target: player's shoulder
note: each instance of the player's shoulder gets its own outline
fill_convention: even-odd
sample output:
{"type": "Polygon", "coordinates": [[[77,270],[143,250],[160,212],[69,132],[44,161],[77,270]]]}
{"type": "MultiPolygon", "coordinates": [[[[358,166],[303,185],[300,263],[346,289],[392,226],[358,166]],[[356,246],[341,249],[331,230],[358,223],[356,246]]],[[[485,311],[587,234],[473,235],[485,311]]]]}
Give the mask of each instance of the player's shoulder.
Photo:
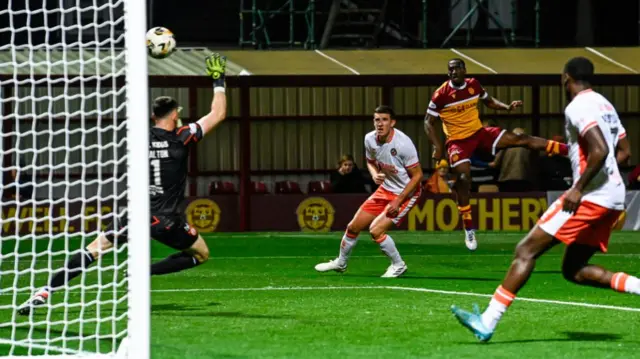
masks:
{"type": "Polygon", "coordinates": [[[435,99],[439,97],[441,95],[445,94],[451,89],[449,86],[449,81],[447,80],[438,87],[434,92],[432,97],[435,99]]]}
{"type": "Polygon", "coordinates": [[[400,130],[396,128],[394,128],[394,139],[398,142],[403,145],[409,146],[409,145],[413,146],[413,142],[411,138],[406,134],[400,130]]]}
{"type": "Polygon", "coordinates": [[[570,116],[579,113],[592,110],[595,107],[599,107],[599,104],[604,101],[608,103],[608,101],[603,96],[598,93],[593,91],[590,91],[585,93],[581,93],[576,96],[569,102],[565,108],[565,114],[570,116]]]}
{"type": "Polygon", "coordinates": [[[376,131],[374,130],[369,132],[365,135],[365,143],[369,144],[377,142],[376,141],[376,131]]]}

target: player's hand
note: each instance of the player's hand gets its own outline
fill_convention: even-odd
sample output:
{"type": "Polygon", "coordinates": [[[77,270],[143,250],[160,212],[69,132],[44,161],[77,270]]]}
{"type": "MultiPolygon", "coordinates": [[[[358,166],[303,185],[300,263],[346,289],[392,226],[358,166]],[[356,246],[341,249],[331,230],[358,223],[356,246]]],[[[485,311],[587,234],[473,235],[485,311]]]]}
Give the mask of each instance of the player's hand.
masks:
{"type": "Polygon", "coordinates": [[[512,101],[509,106],[508,109],[508,111],[510,111],[517,108],[522,106],[523,104],[524,103],[520,100],[516,100],[518,101],[512,101]]]}
{"type": "Polygon", "coordinates": [[[214,86],[224,86],[224,81],[226,68],[227,58],[223,56],[218,53],[215,53],[205,58],[206,69],[206,73],[213,78],[214,82],[214,86]]]}
{"type": "Polygon", "coordinates": [[[386,175],[382,173],[379,173],[374,176],[373,175],[373,180],[376,185],[381,185],[384,181],[386,177],[386,175]]]}
{"type": "Polygon", "coordinates": [[[443,151],[441,147],[437,146],[433,146],[433,151],[432,158],[438,163],[442,158],[443,151]]]}
{"type": "Polygon", "coordinates": [[[399,212],[399,208],[401,203],[399,198],[396,197],[395,199],[390,202],[387,206],[387,210],[386,213],[387,217],[392,218],[396,217],[397,216],[399,212]]]}
{"type": "Polygon", "coordinates": [[[567,191],[563,203],[563,211],[571,213],[575,213],[579,207],[582,196],[582,193],[578,190],[573,187],[567,191]]]}

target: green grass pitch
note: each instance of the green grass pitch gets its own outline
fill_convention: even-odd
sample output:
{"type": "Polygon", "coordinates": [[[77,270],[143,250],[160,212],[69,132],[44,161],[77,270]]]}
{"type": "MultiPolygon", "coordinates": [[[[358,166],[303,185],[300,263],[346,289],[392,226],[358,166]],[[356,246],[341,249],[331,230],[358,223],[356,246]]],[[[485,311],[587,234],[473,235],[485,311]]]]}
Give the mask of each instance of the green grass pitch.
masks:
{"type": "MultiPolygon", "coordinates": [[[[315,273],[314,265],[337,255],[341,233],[312,234],[296,233],[215,234],[206,237],[211,249],[211,261],[197,268],[180,273],[152,278],[152,357],[157,359],[252,358],[575,358],[640,358],[640,298],[607,290],[582,287],[566,282],[560,272],[563,246],[556,247],[539,260],[532,278],[502,320],[491,342],[482,344],[456,322],[448,308],[454,303],[468,309],[476,301],[483,309],[507,270],[515,245],[524,234],[491,232],[479,233],[479,249],[471,254],[464,245],[461,233],[393,232],[393,237],[409,268],[405,276],[397,279],[380,279],[389,262],[364,233],[355,249],[346,273],[315,273]],[[581,303],[595,304],[589,308],[581,303]]],[[[52,304],[68,302],[77,304],[65,311],[63,306],[38,312],[31,318],[18,318],[18,323],[27,324],[30,320],[60,322],[48,329],[42,324],[11,329],[12,313],[6,306],[12,303],[11,287],[17,282],[19,286],[42,285],[47,277],[46,271],[32,277],[25,272],[19,276],[9,275],[0,278],[3,290],[0,301],[0,339],[31,337],[51,340],[74,349],[99,347],[106,352],[125,323],[126,304],[110,305],[114,289],[90,290],[84,294],[84,305],[80,307],[80,291],[56,292],[52,304]],[[122,316],[120,321],[95,321],[98,311],[101,317],[122,316]],[[100,338],[93,337],[96,325],[100,326],[100,338]],[[63,326],[64,317],[73,324],[63,326]]],[[[592,262],[636,275],[640,266],[640,235],[636,232],[616,232],[611,241],[609,254],[596,256],[592,262]]],[[[23,257],[18,264],[7,254],[16,247],[6,242],[3,246],[2,271],[30,268],[33,257],[23,257]]],[[[113,272],[93,272],[84,279],[85,285],[111,283],[113,272]]],[[[153,242],[152,260],[159,260],[173,251],[153,242]]],[[[36,260],[36,268],[48,268],[46,257],[36,260]]],[[[19,244],[22,253],[30,251],[32,241],[19,244]]],[[[9,346],[0,344],[0,356],[9,354],[9,346]]],[[[27,298],[27,291],[16,296],[19,303],[27,298]]],[[[63,257],[58,256],[52,267],[61,265],[63,257]]],[[[13,354],[26,354],[26,349],[17,349],[13,354]]],[[[104,259],[103,266],[111,263],[112,259],[104,259]]]]}

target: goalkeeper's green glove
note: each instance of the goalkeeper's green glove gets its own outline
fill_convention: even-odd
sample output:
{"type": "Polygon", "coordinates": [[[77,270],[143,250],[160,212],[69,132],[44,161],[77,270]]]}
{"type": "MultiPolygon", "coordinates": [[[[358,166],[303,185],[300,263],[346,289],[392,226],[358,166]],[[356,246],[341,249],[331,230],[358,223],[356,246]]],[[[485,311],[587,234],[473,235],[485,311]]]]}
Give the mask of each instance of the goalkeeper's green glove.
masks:
{"type": "Polygon", "coordinates": [[[205,59],[206,67],[206,71],[208,75],[212,77],[214,81],[213,86],[216,87],[225,87],[225,74],[227,58],[223,56],[218,53],[214,53],[205,59]]]}

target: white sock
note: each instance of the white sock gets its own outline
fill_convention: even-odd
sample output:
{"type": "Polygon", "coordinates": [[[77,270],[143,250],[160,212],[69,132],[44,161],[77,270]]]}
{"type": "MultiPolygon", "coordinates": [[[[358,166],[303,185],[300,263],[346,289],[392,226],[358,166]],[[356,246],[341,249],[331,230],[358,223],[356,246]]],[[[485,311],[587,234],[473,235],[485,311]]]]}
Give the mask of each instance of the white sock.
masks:
{"type": "Polygon", "coordinates": [[[637,279],[639,278],[633,276],[629,276],[626,281],[625,286],[625,292],[634,294],[639,295],[640,295],[640,279],[637,279]]]}
{"type": "Polygon", "coordinates": [[[391,236],[387,235],[383,241],[379,243],[381,249],[383,253],[389,257],[394,265],[403,263],[402,259],[391,236]]]}
{"type": "Polygon", "coordinates": [[[484,326],[491,331],[495,330],[496,327],[502,316],[515,298],[515,295],[509,292],[500,286],[496,290],[486,310],[482,313],[481,318],[484,326]]]}
{"type": "Polygon", "coordinates": [[[507,309],[507,306],[501,303],[494,299],[492,299],[489,304],[486,310],[481,314],[482,321],[485,327],[492,331],[495,329],[502,316],[507,309]]]}
{"type": "Polygon", "coordinates": [[[351,253],[353,249],[357,243],[357,234],[355,238],[350,238],[345,231],[341,242],[339,255],[338,259],[338,263],[341,267],[347,265],[348,260],[351,253]]]}

